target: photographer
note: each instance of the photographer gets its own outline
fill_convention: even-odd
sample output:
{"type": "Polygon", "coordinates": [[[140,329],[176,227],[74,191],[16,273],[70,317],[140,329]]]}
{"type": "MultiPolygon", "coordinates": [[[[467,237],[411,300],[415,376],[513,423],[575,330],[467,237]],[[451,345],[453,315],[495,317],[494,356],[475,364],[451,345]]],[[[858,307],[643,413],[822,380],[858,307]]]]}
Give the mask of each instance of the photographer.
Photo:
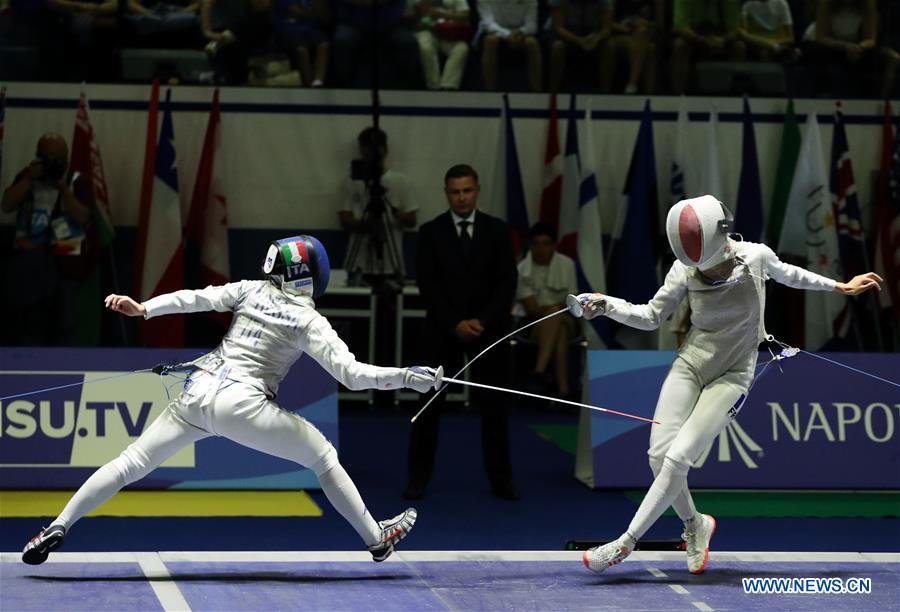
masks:
{"type": "Polygon", "coordinates": [[[382,130],[370,127],[363,130],[357,138],[360,158],[351,163],[351,178],[346,182],[344,208],[338,212],[341,226],[351,232],[350,249],[345,266],[349,272],[359,271],[364,274],[387,276],[404,273],[402,229],[416,227],[416,207],[409,196],[408,178],[403,174],[387,168],[385,162],[388,153],[387,136],[382,130]],[[372,191],[376,183],[380,184],[380,193],[372,191]]]}
{"type": "Polygon", "coordinates": [[[4,212],[16,212],[16,229],[13,250],[6,267],[4,294],[8,318],[5,327],[10,335],[6,340],[11,344],[37,346],[68,343],[74,326],[72,304],[77,283],[72,277],[69,264],[80,258],[82,245],[91,216],[91,186],[88,177],[68,174],[68,148],[65,139],[58,133],[46,133],[38,141],[36,158],[16,176],[12,184],[4,191],[0,205],[4,212]]]}

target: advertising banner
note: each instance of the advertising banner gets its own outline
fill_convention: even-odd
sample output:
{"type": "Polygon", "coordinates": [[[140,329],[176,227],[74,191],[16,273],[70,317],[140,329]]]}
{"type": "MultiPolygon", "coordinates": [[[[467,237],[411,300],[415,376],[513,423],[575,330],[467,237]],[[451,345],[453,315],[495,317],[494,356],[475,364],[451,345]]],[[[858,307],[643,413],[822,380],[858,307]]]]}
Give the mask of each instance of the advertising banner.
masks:
{"type": "MultiPolygon", "coordinates": [[[[900,489],[900,392],[897,387],[803,353],[770,366],[757,381],[737,416],[699,458],[689,475],[690,486],[700,488],[892,489],[900,489]]],[[[665,351],[590,351],[588,360],[590,404],[649,417],[654,414],[658,393],[676,353],[665,351]]],[[[582,419],[582,428],[589,427],[590,445],[581,444],[582,455],[590,446],[592,475],[580,474],[581,479],[593,487],[644,488],[653,480],[646,456],[650,430],[649,424],[592,411],[589,418],[582,419]]],[[[889,380],[900,380],[900,354],[828,353],[824,357],[889,380]]],[[[759,364],[771,358],[768,353],[760,353],[759,364]]]]}
{"type": "MultiPolygon", "coordinates": [[[[0,352],[0,398],[42,390],[0,402],[0,488],[53,489],[76,488],[97,468],[115,457],[143,432],[182,389],[184,374],[161,377],[152,373],[129,373],[161,363],[175,363],[194,359],[203,353],[196,349],[27,349],[5,348],[0,352]]],[[[239,445],[224,438],[210,437],[182,449],[133,487],[148,489],[277,489],[319,488],[314,473],[296,464],[239,445]]],[[[278,390],[277,404],[313,422],[336,447],[338,442],[337,382],[305,354],[292,368],[278,390]]]]}

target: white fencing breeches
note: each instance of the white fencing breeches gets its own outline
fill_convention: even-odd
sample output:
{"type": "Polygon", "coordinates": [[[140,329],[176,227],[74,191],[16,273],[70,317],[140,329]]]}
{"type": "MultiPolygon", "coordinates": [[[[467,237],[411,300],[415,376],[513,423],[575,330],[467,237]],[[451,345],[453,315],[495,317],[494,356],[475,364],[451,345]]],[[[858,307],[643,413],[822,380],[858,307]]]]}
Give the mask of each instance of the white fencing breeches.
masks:
{"type": "Polygon", "coordinates": [[[682,521],[692,520],[696,512],[687,484],[687,472],[702,453],[728,425],[746,396],[745,377],[743,373],[727,373],[704,386],[691,367],[680,358],[676,358],[662,386],[654,417],[659,423],[651,426],[649,460],[655,479],[627,532],[638,540],[671,504],[682,521]]]}
{"type": "Polygon", "coordinates": [[[212,435],[222,436],[247,447],[309,467],[319,478],[327,497],[370,546],[380,540],[381,530],[366,509],[354,485],[340,465],[334,447],[315,426],[305,419],[281,408],[253,387],[243,383],[223,380],[211,374],[195,373],[183,391],[143,433],[117,457],[97,470],[74,495],[54,523],[68,528],[83,516],[109,499],[123,487],[144,477],[185,446],[212,435]]]}

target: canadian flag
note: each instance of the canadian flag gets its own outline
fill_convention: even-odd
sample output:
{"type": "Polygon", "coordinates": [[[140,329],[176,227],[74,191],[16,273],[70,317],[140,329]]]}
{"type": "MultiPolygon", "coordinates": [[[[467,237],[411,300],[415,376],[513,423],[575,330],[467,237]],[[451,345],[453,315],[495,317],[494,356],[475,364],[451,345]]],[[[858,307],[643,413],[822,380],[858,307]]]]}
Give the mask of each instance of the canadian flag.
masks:
{"type": "MultiPolygon", "coordinates": [[[[197,173],[186,230],[187,248],[189,267],[189,285],[197,287],[226,284],[230,279],[229,248],[226,199],[222,190],[217,167],[215,163],[220,140],[220,119],[219,90],[215,89],[211,109],[197,173]]],[[[226,313],[209,313],[217,320],[227,324],[229,318],[226,313]]]]}
{"type": "MultiPolygon", "coordinates": [[[[137,285],[141,302],[154,296],[182,289],[184,282],[184,266],[181,209],[178,185],[171,106],[171,89],[167,92],[158,144],[153,147],[158,107],[158,82],[154,82],[151,98],[144,175],[141,194],[140,219],[138,242],[138,272],[137,285]]],[[[174,315],[145,321],[141,327],[141,341],[146,346],[163,347],[184,346],[184,315],[174,315]]]]}

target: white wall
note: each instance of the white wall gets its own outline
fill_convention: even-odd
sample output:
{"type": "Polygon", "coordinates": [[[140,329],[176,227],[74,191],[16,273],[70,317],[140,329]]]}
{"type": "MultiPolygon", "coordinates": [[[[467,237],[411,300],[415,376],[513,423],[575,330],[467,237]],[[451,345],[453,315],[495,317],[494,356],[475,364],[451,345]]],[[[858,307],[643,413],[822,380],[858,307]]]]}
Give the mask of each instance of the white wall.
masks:
{"type": "MultiPolygon", "coordinates": [[[[371,95],[364,91],[287,90],[238,88],[222,90],[222,157],[220,161],[232,228],[336,228],[341,181],[355,152],[355,135],[370,122],[367,110],[371,95]]],[[[423,221],[446,209],[441,190],[443,173],[452,163],[470,163],[482,174],[482,205],[487,208],[497,153],[500,95],[484,93],[384,92],[382,125],[389,135],[389,165],[410,175],[423,221]]],[[[103,157],[115,224],[136,225],[146,129],[146,107],[150,86],[89,86],[86,90],[92,106],[90,115],[103,157]]],[[[37,138],[46,130],[59,131],[71,139],[80,85],[9,83],[1,182],[5,188],[32,157],[37,138]],[[69,108],[45,108],[66,103],[69,108]]],[[[637,114],[625,119],[592,121],[605,227],[612,227],[638,127],[637,114]]],[[[530,218],[536,219],[541,190],[549,97],[544,94],[511,94],[512,111],[537,111],[540,116],[515,118],[514,123],[530,218]]],[[[173,115],[181,194],[185,209],[189,202],[207,118],[210,88],[173,87],[173,102],[182,105],[173,115]]],[[[872,173],[879,165],[881,101],[851,101],[844,104],[850,148],[863,215],[867,220],[872,194],[872,173]]],[[[724,201],[734,205],[740,169],[742,136],[739,116],[722,118],[722,114],[742,112],[740,98],[692,98],[687,101],[691,112],[707,112],[714,106],[720,114],[719,143],[724,201]]],[[[760,118],[755,126],[763,193],[767,207],[774,179],[785,100],[752,99],[753,113],[778,115],[760,118]]],[[[659,195],[666,204],[678,97],[652,98],[653,111],[671,113],[654,123],[659,195]]],[[[645,98],[620,96],[577,98],[580,110],[591,104],[594,111],[640,112],[645,98]]],[[[832,100],[797,100],[796,113],[817,112],[825,122],[835,108],[832,100]]],[[[822,140],[826,164],[830,154],[832,125],[822,124],[822,140]]],[[[692,140],[702,144],[702,122],[692,122],[692,140]]],[[[559,96],[560,110],[568,108],[568,96],[559,96]]],[[[564,148],[565,120],[560,120],[561,144],[564,148]]],[[[12,223],[11,215],[3,215],[0,222],[12,223]]]]}

